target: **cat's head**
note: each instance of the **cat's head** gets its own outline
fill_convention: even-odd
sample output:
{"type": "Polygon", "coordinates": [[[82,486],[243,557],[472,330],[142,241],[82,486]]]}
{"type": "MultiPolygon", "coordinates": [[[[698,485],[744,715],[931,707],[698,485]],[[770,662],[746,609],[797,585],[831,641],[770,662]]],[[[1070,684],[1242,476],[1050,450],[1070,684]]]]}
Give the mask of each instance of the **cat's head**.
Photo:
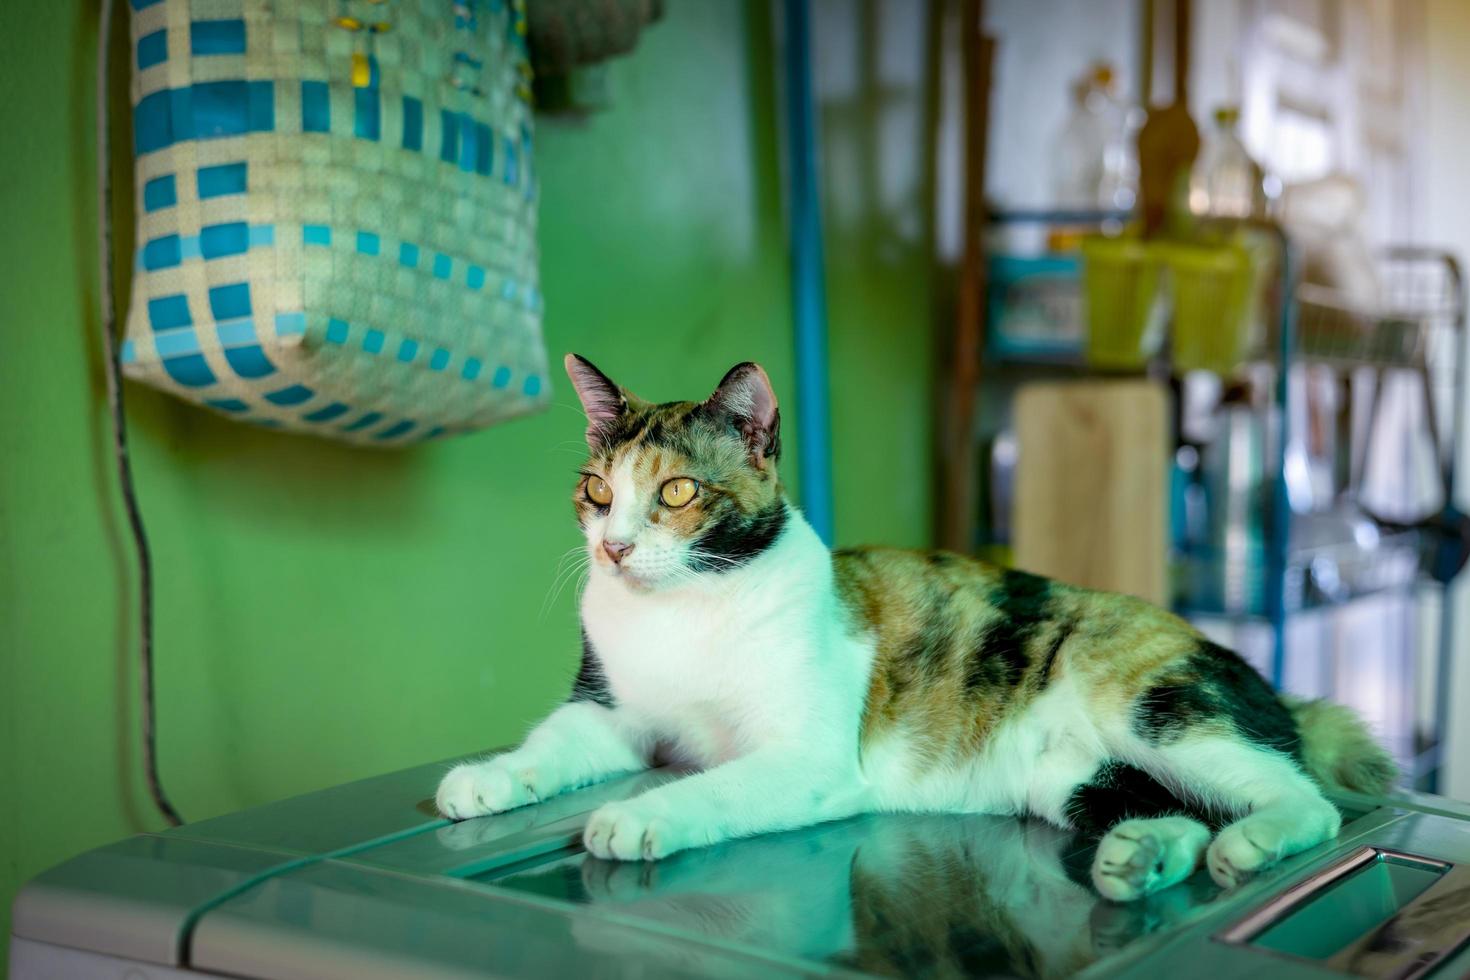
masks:
{"type": "Polygon", "coordinates": [[[616,384],[587,360],[569,353],[565,366],[586,413],[589,454],[574,491],[574,503],[596,574],[611,576],[642,592],[690,584],[737,569],[765,552],[778,538],[788,519],[776,466],[779,455],[779,411],[767,374],[753,362],[734,366],[711,395],[702,402],[647,403],[616,384]]]}

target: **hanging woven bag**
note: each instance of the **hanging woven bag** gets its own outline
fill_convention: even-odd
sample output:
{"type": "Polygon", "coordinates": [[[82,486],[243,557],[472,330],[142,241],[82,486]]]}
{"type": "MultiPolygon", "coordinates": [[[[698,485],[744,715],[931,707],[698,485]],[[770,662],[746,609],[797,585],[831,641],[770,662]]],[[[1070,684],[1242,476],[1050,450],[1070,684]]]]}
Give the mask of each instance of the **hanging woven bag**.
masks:
{"type": "Polygon", "coordinates": [[[133,146],[136,159],[136,265],[122,361],[127,375],[239,420],[371,445],[402,445],[483,426],[545,406],[549,393],[537,276],[536,201],[524,4],[479,0],[131,0],[133,146]]]}

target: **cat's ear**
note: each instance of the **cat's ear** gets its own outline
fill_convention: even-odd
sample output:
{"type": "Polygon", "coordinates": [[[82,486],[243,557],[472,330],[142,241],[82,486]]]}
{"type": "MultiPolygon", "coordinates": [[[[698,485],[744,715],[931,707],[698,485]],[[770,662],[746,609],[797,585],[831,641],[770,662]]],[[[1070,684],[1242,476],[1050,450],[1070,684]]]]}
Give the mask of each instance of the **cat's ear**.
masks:
{"type": "Polygon", "coordinates": [[[564,362],[567,373],[578,395],[588,420],[587,435],[589,446],[595,449],[602,443],[605,434],[611,427],[629,408],[627,397],[621,389],[588,360],[574,353],[567,353],[564,362]]]}
{"type": "Polygon", "coordinates": [[[780,420],[776,398],[767,374],[758,364],[745,362],[735,366],[725,376],[715,391],[704,404],[705,408],[726,418],[739,430],[748,450],[752,465],[759,469],[765,469],[768,460],[778,458],[780,450],[779,432],[780,420]]]}

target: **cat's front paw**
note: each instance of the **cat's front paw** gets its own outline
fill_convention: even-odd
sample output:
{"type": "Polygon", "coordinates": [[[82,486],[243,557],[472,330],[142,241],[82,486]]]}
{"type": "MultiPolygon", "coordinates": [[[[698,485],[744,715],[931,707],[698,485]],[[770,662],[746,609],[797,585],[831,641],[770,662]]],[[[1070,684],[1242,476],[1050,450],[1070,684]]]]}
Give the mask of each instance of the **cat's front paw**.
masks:
{"type": "Polygon", "coordinates": [[[595,811],[587,824],[583,837],[584,846],[587,852],[600,859],[629,861],[636,860],[657,860],[683,847],[675,840],[672,827],[667,820],[632,801],[606,804],[595,811]]]}
{"type": "Polygon", "coordinates": [[[447,774],[441,782],[435,797],[436,806],[442,815],[454,820],[461,820],[505,811],[540,801],[534,770],[514,769],[494,759],[485,761],[458,765],[447,774]]]}

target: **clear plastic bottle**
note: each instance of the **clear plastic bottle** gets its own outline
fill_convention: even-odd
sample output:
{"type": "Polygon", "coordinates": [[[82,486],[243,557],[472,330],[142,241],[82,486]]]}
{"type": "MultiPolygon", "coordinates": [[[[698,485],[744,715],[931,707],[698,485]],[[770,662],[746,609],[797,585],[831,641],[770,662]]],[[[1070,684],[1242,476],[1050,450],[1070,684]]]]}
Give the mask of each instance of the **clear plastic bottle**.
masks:
{"type": "Polygon", "coordinates": [[[1071,110],[1062,128],[1054,139],[1052,154],[1052,194],[1054,205],[1062,209],[1090,210],[1095,207],[1102,176],[1106,136],[1101,119],[1094,110],[1092,80],[1085,78],[1073,84],[1071,110]]]}
{"type": "Polygon", "coordinates": [[[1083,210],[1129,210],[1136,200],[1138,173],[1135,138],[1142,114],[1135,108],[1128,106],[1118,95],[1115,74],[1109,63],[1097,62],[1072,87],[1073,105],[1066,122],[1053,143],[1053,202],[1059,208],[1083,210]]]}
{"type": "Polygon", "coordinates": [[[1262,169],[1250,156],[1236,131],[1240,113],[1238,107],[1226,105],[1217,109],[1214,115],[1215,127],[1191,174],[1189,192],[1189,208],[1193,214],[1238,218],[1263,217],[1268,209],[1265,179],[1262,169]]]}
{"type": "MultiPolygon", "coordinates": [[[[1129,212],[1138,198],[1138,130],[1144,121],[1144,112],[1120,98],[1112,66],[1099,61],[1072,85],[1072,111],[1054,141],[1051,156],[1051,180],[1053,207],[1071,212],[1129,212]]],[[[1097,231],[1097,223],[1085,219],[1078,223],[1062,222],[1047,231],[1047,248],[1052,251],[1074,251],[1083,235],[1097,231]]],[[[1103,223],[1104,232],[1115,234],[1123,228],[1119,220],[1111,219],[1103,223]]]]}
{"type": "Polygon", "coordinates": [[[1103,134],[1101,169],[1096,197],[1097,206],[1105,210],[1130,211],[1136,200],[1139,171],[1136,138],[1145,114],[1138,107],[1127,105],[1120,96],[1113,69],[1107,63],[1097,63],[1092,70],[1089,102],[1103,134]]]}

